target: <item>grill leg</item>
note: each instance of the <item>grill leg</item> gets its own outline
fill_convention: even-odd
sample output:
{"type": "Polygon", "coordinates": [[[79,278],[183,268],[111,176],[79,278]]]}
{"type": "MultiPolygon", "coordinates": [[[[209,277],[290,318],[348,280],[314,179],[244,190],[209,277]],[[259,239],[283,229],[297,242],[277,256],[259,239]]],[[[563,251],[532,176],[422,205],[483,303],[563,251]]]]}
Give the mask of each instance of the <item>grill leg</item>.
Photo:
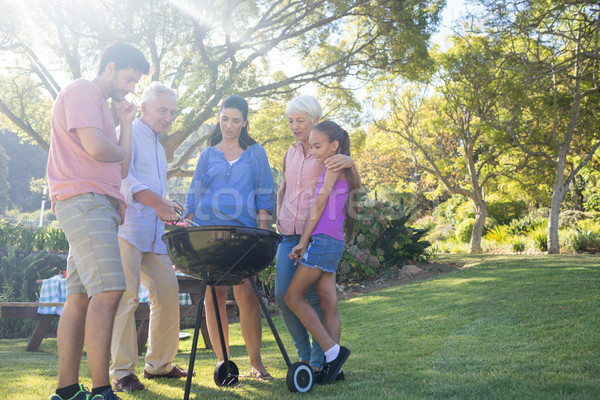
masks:
{"type": "Polygon", "coordinates": [[[290,368],[292,364],[287,353],[274,324],[267,307],[263,300],[259,290],[256,283],[254,276],[250,276],[249,279],[253,287],[258,300],[264,314],[266,318],[284,359],[288,368],[290,368]]]}
{"type": "Polygon", "coordinates": [[[222,322],[220,316],[219,308],[217,299],[216,290],[214,284],[211,287],[211,293],[213,298],[213,302],[216,316],[217,325],[219,333],[219,337],[221,342],[222,352],[227,370],[227,375],[229,375],[230,371],[228,355],[223,331],[222,322]]]}
{"type": "Polygon", "coordinates": [[[193,373],[200,328],[204,310],[204,300],[206,289],[207,283],[207,273],[204,273],[202,279],[201,294],[197,304],[198,304],[198,308],[196,320],[190,357],[188,369],[188,374],[185,387],[184,400],[188,400],[191,388],[192,378],[193,373]]]}

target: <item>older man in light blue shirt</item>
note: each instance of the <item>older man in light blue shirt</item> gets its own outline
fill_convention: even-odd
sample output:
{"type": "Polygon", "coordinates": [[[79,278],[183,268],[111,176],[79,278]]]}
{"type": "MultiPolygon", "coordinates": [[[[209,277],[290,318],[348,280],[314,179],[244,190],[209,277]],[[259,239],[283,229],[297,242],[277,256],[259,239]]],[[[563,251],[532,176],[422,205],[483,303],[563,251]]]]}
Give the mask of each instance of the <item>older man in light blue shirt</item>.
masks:
{"type": "Polygon", "coordinates": [[[161,134],[167,130],[173,121],[176,108],[176,92],[159,82],[152,82],[142,94],[141,117],[133,122],[132,141],[132,158],[128,176],[123,181],[121,189],[127,201],[126,221],[119,228],[119,244],[127,288],[120,302],[115,318],[111,348],[112,364],[110,368],[114,388],[119,391],[133,391],[146,389],[135,374],[138,354],[134,313],[139,302],[138,294],[140,283],[149,290],[150,312],[148,346],[145,359],[144,378],[151,379],[159,377],[180,378],[187,376],[187,371],[173,364],[179,342],[179,308],[177,279],[163,239],[164,223],[178,220],[175,209],[182,209],[174,202],[166,199],[166,183],[167,163],[165,151],[159,140],[161,134]]]}

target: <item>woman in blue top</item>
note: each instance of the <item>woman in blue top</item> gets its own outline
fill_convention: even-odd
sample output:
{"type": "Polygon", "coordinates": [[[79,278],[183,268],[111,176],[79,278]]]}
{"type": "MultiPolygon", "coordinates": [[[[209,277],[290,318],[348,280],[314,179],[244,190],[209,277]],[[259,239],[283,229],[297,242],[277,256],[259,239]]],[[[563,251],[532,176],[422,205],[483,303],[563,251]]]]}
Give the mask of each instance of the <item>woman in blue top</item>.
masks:
{"type": "MultiPolygon", "coordinates": [[[[187,219],[198,225],[205,226],[224,225],[254,227],[268,229],[269,217],[273,209],[275,200],[273,179],[265,149],[248,135],[248,104],[242,97],[233,95],[226,98],[221,105],[217,124],[207,141],[209,146],[200,154],[186,201],[187,219]]],[[[260,351],[262,335],[262,329],[259,303],[248,279],[244,279],[243,284],[233,286],[233,293],[239,308],[241,329],[252,367],[252,374],[259,379],[268,380],[272,379],[262,363],[260,351]]],[[[219,361],[224,360],[214,309],[213,299],[209,289],[205,298],[206,319],[210,338],[219,361]]],[[[216,290],[226,347],[228,352],[228,327],[226,311],[227,287],[217,285],[216,290]]]]}

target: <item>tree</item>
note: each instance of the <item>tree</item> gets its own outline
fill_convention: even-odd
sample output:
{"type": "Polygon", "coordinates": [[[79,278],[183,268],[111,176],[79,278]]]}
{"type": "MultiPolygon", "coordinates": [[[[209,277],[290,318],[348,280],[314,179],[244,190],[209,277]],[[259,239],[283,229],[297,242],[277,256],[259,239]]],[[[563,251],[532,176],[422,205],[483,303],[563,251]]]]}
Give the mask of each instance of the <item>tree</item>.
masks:
{"type": "Polygon", "coordinates": [[[498,125],[510,132],[512,139],[522,151],[543,161],[553,172],[553,183],[548,231],[548,254],[559,253],[558,228],[559,213],[566,192],[578,173],[592,157],[600,145],[598,112],[600,87],[598,78],[600,11],[596,1],[571,1],[549,2],[540,0],[528,1],[485,1],[481,2],[487,13],[487,33],[502,45],[504,68],[508,66],[511,73],[520,78],[522,85],[506,98],[506,113],[500,116],[498,125]]]}
{"type": "MultiPolygon", "coordinates": [[[[39,210],[41,191],[31,190],[30,185],[32,180],[43,178],[45,173],[46,161],[46,153],[38,146],[28,143],[21,142],[15,133],[4,130],[0,132],[0,145],[5,149],[7,174],[2,174],[2,161],[0,161],[0,180],[6,180],[6,185],[0,182],[1,193],[6,196],[7,205],[9,209],[17,209],[22,212],[30,212],[35,210],[39,210]]],[[[0,207],[0,213],[4,212],[0,207]]]]}
{"type": "Polygon", "coordinates": [[[0,216],[7,210],[8,200],[8,189],[10,188],[8,178],[8,157],[1,143],[0,146],[0,186],[4,189],[0,193],[0,216]]]}
{"type": "Polygon", "coordinates": [[[463,195],[471,199],[475,205],[476,215],[470,243],[470,253],[480,253],[485,219],[488,213],[485,191],[493,186],[500,176],[512,176],[518,168],[510,156],[509,141],[487,121],[493,120],[497,111],[499,99],[511,85],[511,81],[506,79],[504,74],[499,74],[489,61],[498,57],[491,42],[481,36],[470,36],[465,40],[457,40],[454,47],[439,56],[439,85],[435,88],[420,86],[400,94],[395,93],[387,97],[392,106],[389,120],[376,123],[380,128],[396,133],[408,146],[418,169],[431,175],[452,195],[463,195]]]}
{"type": "Polygon", "coordinates": [[[189,162],[205,137],[198,134],[202,125],[214,117],[218,105],[224,96],[235,93],[248,98],[269,98],[292,93],[310,83],[325,88],[341,89],[345,77],[368,73],[373,66],[384,67],[390,64],[408,71],[407,64],[427,55],[424,51],[431,29],[427,24],[436,23],[442,1],[436,1],[433,7],[428,0],[328,0],[319,2],[308,0],[282,0],[262,1],[220,0],[208,2],[118,0],[86,1],[37,0],[38,7],[29,4],[26,11],[33,18],[31,26],[12,22],[26,19],[24,15],[19,15],[12,2],[0,0],[0,10],[14,15],[14,19],[0,23],[0,50],[12,55],[3,72],[9,79],[1,86],[14,85],[14,90],[0,93],[0,112],[21,134],[31,138],[43,148],[48,148],[48,130],[39,127],[41,117],[32,111],[49,114],[50,104],[67,80],[94,75],[98,53],[108,43],[118,38],[136,44],[148,54],[153,68],[151,79],[166,82],[176,89],[179,95],[179,114],[169,134],[161,138],[170,162],[169,176],[190,176],[189,162]],[[288,76],[271,65],[277,60],[290,59],[300,68],[288,76]],[[397,45],[391,50],[385,47],[393,37],[397,45]],[[24,92],[36,98],[35,102],[25,97],[24,92]],[[18,86],[14,84],[16,75],[21,77],[18,86]],[[187,148],[177,151],[184,142],[187,148]]]}

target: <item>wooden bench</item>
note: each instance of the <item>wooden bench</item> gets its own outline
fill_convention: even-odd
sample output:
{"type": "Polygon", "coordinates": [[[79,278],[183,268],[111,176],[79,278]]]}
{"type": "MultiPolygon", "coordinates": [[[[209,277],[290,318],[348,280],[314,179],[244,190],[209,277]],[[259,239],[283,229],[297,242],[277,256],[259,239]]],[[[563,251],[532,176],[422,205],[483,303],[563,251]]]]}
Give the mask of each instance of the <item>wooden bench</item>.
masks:
{"type": "MultiPolygon", "coordinates": [[[[61,317],[57,314],[38,314],[38,307],[63,307],[65,303],[50,303],[28,302],[4,302],[0,304],[0,318],[9,319],[32,318],[39,320],[28,340],[26,351],[37,351],[42,341],[45,337],[52,320],[61,317]]],[[[145,337],[142,331],[138,328],[138,345],[140,345],[140,340],[143,339],[140,347],[144,348],[147,337],[147,324],[149,316],[149,304],[144,302],[139,304],[135,314],[136,321],[140,321],[140,328],[145,324],[146,330],[145,337]]]]}
{"type": "MultiPolygon", "coordinates": [[[[39,320],[28,340],[26,351],[37,351],[42,341],[45,337],[51,323],[54,318],[59,318],[59,314],[38,314],[38,307],[63,307],[65,303],[14,302],[0,302],[0,318],[9,319],[32,318],[39,320]]],[[[149,303],[145,302],[140,302],[135,313],[135,319],[140,323],[137,331],[138,353],[142,355],[148,338],[149,318],[150,314],[149,303]]],[[[197,299],[193,305],[184,305],[180,306],[180,313],[181,319],[189,317],[195,318],[197,315],[197,299]]],[[[205,318],[202,318],[201,325],[201,331],[205,345],[207,349],[212,349],[212,347],[208,333],[205,318]]],[[[235,301],[227,300],[227,316],[235,315],[235,309],[236,305],[235,301]]]]}
{"type": "Polygon", "coordinates": [[[34,351],[38,350],[42,340],[43,340],[50,325],[53,319],[60,316],[53,314],[37,314],[38,307],[62,307],[64,303],[49,303],[27,302],[7,302],[3,303],[0,303],[0,318],[10,319],[27,318],[40,318],[34,330],[29,338],[26,349],[28,351],[34,351]]]}

